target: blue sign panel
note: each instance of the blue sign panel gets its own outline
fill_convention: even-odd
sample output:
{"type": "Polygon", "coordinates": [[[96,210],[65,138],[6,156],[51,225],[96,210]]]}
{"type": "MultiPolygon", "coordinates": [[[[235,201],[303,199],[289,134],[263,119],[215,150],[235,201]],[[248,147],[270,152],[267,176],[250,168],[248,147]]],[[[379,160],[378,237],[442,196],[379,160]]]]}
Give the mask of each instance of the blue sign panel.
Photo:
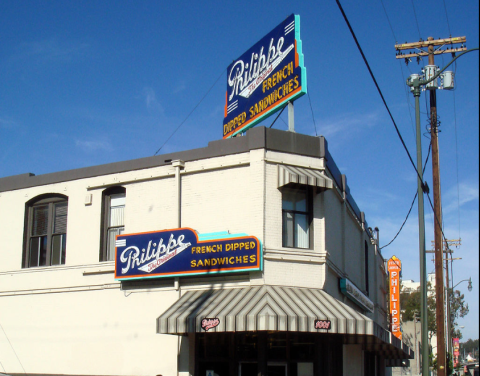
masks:
{"type": "Polygon", "coordinates": [[[234,235],[222,233],[199,235],[189,227],[170,230],[133,234],[116,235],[115,279],[130,279],[186,276],[204,274],[239,272],[261,270],[262,264],[262,247],[260,241],[255,237],[242,234],[234,235]]]}
{"type": "Polygon", "coordinates": [[[254,126],[264,119],[285,106],[289,101],[293,101],[307,92],[306,75],[300,37],[300,17],[292,14],[284,21],[235,61],[227,69],[227,87],[223,126],[223,138],[229,138],[254,126]]]}

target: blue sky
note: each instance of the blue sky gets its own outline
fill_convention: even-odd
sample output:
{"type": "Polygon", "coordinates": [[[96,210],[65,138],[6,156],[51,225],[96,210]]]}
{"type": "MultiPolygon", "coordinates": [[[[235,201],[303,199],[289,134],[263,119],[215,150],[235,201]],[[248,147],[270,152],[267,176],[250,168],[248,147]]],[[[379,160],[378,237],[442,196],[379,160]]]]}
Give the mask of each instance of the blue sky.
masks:
{"type": "MultiPolygon", "coordinates": [[[[149,156],[155,153],[214,84],[209,94],[159,153],[164,153],[206,146],[209,141],[221,138],[226,85],[226,67],[291,13],[301,15],[301,31],[309,91],[315,122],[307,95],[295,102],[296,132],[325,136],[337,165],[346,174],[351,191],[370,226],[380,228],[381,245],[387,244],[397,232],[407,213],[416,191],[416,176],[339,10],[334,0],[297,2],[151,1],[5,1],[0,2],[0,177],[30,172],[40,174],[149,156]]],[[[468,293],[466,282],[459,285],[470,308],[470,314],[460,322],[465,338],[478,338],[479,264],[479,163],[479,102],[478,51],[460,57],[451,69],[456,71],[456,90],[437,92],[438,111],[441,123],[440,151],[444,232],[449,239],[462,239],[462,246],[455,250],[453,274],[455,283],[472,276],[474,290],[468,293]]],[[[408,64],[395,58],[395,43],[413,42],[429,37],[466,36],[468,48],[478,47],[479,11],[477,1],[379,1],[363,2],[343,0],[342,4],[408,147],[415,161],[414,101],[404,82],[411,73],[418,73],[427,60],[408,64]]],[[[395,242],[381,251],[387,260],[394,254],[404,262],[403,278],[419,280],[417,210],[416,204],[407,223],[395,242]]],[[[433,211],[428,206],[425,210],[427,249],[433,239],[433,211]]],[[[426,127],[427,95],[421,94],[422,128],[426,127]]],[[[436,64],[442,67],[451,60],[450,54],[436,56],[436,64]]],[[[287,130],[286,111],[273,127],[287,130]]],[[[426,170],[425,177],[431,188],[431,159],[426,170]]],[[[427,155],[429,138],[423,137],[423,157],[427,155]]],[[[434,270],[429,255],[427,263],[428,273],[434,270]]],[[[262,124],[271,126],[272,117],[262,124]]]]}

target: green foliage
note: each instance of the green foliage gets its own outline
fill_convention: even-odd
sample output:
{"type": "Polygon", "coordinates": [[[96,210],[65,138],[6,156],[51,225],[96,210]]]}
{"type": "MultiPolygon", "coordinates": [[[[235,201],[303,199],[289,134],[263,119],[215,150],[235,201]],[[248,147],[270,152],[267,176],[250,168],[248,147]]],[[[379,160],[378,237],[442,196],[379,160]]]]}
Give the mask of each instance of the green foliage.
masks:
{"type": "Polygon", "coordinates": [[[469,339],[468,341],[460,343],[460,353],[462,358],[465,349],[465,354],[472,353],[472,357],[476,355],[478,358],[479,339],[474,339],[476,340],[469,339]]]}
{"type": "MultiPolygon", "coordinates": [[[[459,330],[454,328],[458,325],[457,319],[466,316],[469,312],[468,304],[465,303],[463,294],[458,290],[453,291],[450,288],[447,293],[450,300],[450,314],[452,332],[451,330],[451,338],[463,338],[459,330]]],[[[420,318],[421,294],[420,289],[412,293],[400,293],[400,304],[402,311],[402,319],[404,322],[413,320],[415,312],[417,312],[416,317],[420,318]]],[[[430,283],[426,286],[430,296],[427,297],[427,308],[428,326],[429,336],[436,335],[437,331],[436,318],[436,304],[435,293],[433,293],[430,283]]]]}
{"type": "Polygon", "coordinates": [[[458,325],[457,319],[465,317],[469,312],[469,308],[467,303],[465,303],[464,299],[464,295],[458,290],[452,291],[452,289],[448,289],[447,294],[450,301],[450,306],[451,338],[461,338],[463,337],[460,330],[454,328],[458,325]]]}
{"type": "MultiPolygon", "coordinates": [[[[451,353],[447,353],[447,368],[446,375],[448,376],[452,375],[454,371],[453,362],[452,358],[451,353]]],[[[430,351],[429,358],[429,362],[431,368],[432,366],[435,370],[437,367],[437,355],[433,356],[433,355],[430,351]]]]}
{"type": "MultiPolygon", "coordinates": [[[[400,304],[402,311],[402,321],[413,321],[414,315],[416,311],[416,317],[420,318],[421,297],[421,293],[419,289],[412,293],[400,293],[400,304]]],[[[436,302],[433,294],[427,298],[427,310],[428,330],[431,335],[435,335],[437,331],[435,318],[436,302]]],[[[428,284],[428,288],[430,288],[430,284],[428,284]]]]}

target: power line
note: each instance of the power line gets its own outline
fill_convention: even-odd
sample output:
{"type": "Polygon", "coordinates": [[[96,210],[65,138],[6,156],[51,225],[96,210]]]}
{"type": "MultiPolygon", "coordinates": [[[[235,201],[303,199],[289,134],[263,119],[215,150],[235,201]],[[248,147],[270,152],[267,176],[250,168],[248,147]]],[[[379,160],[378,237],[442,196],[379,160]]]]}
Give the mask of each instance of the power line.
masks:
{"type": "MultiPolygon", "coordinates": [[[[384,246],[378,249],[380,249],[380,250],[387,247],[388,246],[394,242],[394,241],[398,236],[401,232],[408,219],[415,202],[418,194],[418,191],[416,191],[415,195],[405,219],[402,224],[396,235],[395,235],[391,241],[384,246]]],[[[423,170],[424,172],[430,155],[431,147],[431,143],[429,146],[427,157],[424,165],[423,170]]]]}
{"type": "Polygon", "coordinates": [[[284,110],[287,106],[286,104],[281,110],[280,112],[272,123],[269,128],[273,128],[272,127],[280,116],[284,110]]]}
{"type": "Polygon", "coordinates": [[[452,35],[450,28],[449,20],[448,17],[448,13],[446,7],[445,0],[443,0],[444,7],[446,16],[447,24],[450,36],[452,35]]]}
{"type": "MultiPolygon", "coordinates": [[[[0,327],[2,330],[7,340],[15,355],[23,370],[26,375],[26,372],[21,361],[20,360],[13,346],[10,341],[10,340],[7,335],[3,327],[0,322],[0,327]]],[[[2,366],[3,368],[3,365],[2,366]]]]}
{"type": "Polygon", "coordinates": [[[154,154],[154,156],[158,154],[158,153],[163,147],[171,138],[186,121],[206,97],[216,84],[219,80],[226,70],[226,68],[219,76],[214,83],[208,90],[206,93],[185,118],[177,127],[174,131],[161,146],[154,154]]]}
{"type": "MultiPolygon", "coordinates": [[[[379,86],[371,69],[360,45],[353,30],[343,9],[339,1],[340,0],[335,0],[344,18],[358,48],[377,89],[394,125],[398,136],[406,152],[413,167],[416,172],[421,184],[422,190],[427,196],[431,207],[434,213],[435,221],[441,225],[436,214],[428,192],[428,187],[425,183],[421,177],[419,172],[416,167],[397,126],[392,114],[391,113],[383,95],[379,86]]],[[[441,232],[444,239],[447,240],[447,239],[441,228],[441,232]]]]}
{"type": "MultiPolygon", "coordinates": [[[[415,131],[413,119],[411,110],[410,105],[410,101],[409,92],[406,85],[402,85],[404,86],[405,93],[406,95],[407,105],[409,112],[410,120],[414,137],[415,137],[415,131]]],[[[380,0],[383,9],[389,25],[396,44],[398,43],[393,27],[388,16],[388,14],[384,5],[383,0],[380,0]]],[[[406,82],[401,61],[399,61],[399,65],[401,70],[402,82],[406,82]]]]}
{"type": "Polygon", "coordinates": [[[381,3],[385,14],[388,22],[396,43],[398,42],[397,38],[396,37],[391,23],[387,13],[386,10],[385,6],[384,5],[383,0],[380,0],[381,3]]]}
{"type": "Polygon", "coordinates": [[[417,175],[421,182],[422,190],[425,192],[427,189],[422,179],[409,152],[393,117],[380,88],[371,69],[360,45],[353,30],[343,9],[339,1],[340,0],[335,0],[345,20],[355,42],[371,76],[382,100],[392,121],[398,136],[400,140],[417,175]]]}
{"type": "MultiPolygon", "coordinates": [[[[458,149],[457,128],[456,105],[455,89],[453,92],[453,96],[454,118],[455,140],[455,151],[456,167],[457,189],[457,199],[458,211],[457,209],[458,215],[458,226],[459,236],[457,237],[461,238],[460,234],[461,234],[460,210],[460,202],[459,181],[459,172],[458,153],[458,149]]],[[[456,69],[457,65],[455,61],[455,75],[456,73],[456,69]]]]}
{"type": "Polygon", "coordinates": [[[419,35],[420,40],[421,38],[421,33],[419,27],[419,25],[416,13],[415,8],[413,1],[414,0],[411,0],[413,10],[415,18],[417,28],[419,35]]]}

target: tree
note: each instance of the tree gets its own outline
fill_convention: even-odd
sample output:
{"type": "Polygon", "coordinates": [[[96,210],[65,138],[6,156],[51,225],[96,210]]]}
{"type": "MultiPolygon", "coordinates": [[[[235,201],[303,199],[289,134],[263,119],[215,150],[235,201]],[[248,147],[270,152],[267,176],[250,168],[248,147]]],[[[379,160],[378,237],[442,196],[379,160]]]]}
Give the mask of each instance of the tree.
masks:
{"type": "Polygon", "coordinates": [[[474,358],[476,354],[478,357],[479,339],[474,339],[476,340],[469,339],[468,341],[460,343],[461,354],[463,358],[463,351],[465,351],[465,354],[471,353],[474,358]]]}
{"type": "MultiPolygon", "coordinates": [[[[420,317],[421,295],[420,289],[418,289],[414,292],[410,293],[400,293],[400,304],[402,312],[402,321],[413,321],[414,315],[417,311],[416,317],[419,318],[420,317]]],[[[430,338],[435,334],[436,336],[437,329],[435,317],[435,310],[436,310],[434,294],[428,294],[427,299],[427,310],[428,330],[430,338]]],[[[431,289],[431,285],[429,282],[427,286],[427,291],[431,289]]]]}
{"type": "Polygon", "coordinates": [[[451,338],[462,338],[462,334],[461,334],[460,330],[454,328],[458,325],[457,319],[465,317],[469,312],[468,304],[464,300],[464,295],[458,290],[452,291],[452,289],[448,289],[447,292],[448,301],[450,302],[450,313],[451,333],[451,338]]]}
{"type": "MultiPolygon", "coordinates": [[[[455,290],[452,294],[452,289],[448,289],[447,294],[449,298],[450,304],[451,334],[451,338],[462,338],[460,331],[455,329],[458,324],[456,320],[465,316],[469,313],[468,304],[465,303],[463,294],[458,290],[455,290]]],[[[420,317],[420,309],[421,293],[418,288],[416,292],[410,293],[400,293],[400,304],[402,311],[402,321],[413,321],[414,313],[417,312],[417,317],[420,317]]],[[[427,288],[428,293],[427,300],[428,331],[430,338],[437,334],[436,315],[436,301],[434,292],[430,283],[428,283],[427,288]]]]}

